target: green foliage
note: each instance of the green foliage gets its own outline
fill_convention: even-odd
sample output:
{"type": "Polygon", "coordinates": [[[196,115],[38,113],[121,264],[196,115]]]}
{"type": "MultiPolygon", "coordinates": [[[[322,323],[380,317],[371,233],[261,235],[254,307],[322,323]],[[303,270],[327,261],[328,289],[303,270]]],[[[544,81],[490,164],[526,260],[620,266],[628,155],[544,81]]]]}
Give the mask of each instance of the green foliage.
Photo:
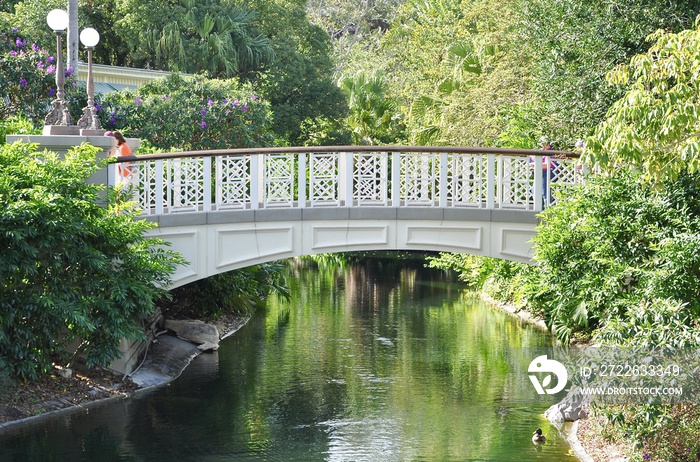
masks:
{"type": "Polygon", "coordinates": [[[324,116],[318,117],[308,117],[300,124],[299,129],[300,132],[299,139],[305,146],[338,146],[351,144],[351,137],[343,121],[324,116]]]}
{"type": "MultiPolygon", "coordinates": [[[[309,138],[317,133],[315,121],[338,121],[345,117],[347,110],[344,98],[334,79],[335,66],[331,58],[331,45],[327,32],[309,22],[304,3],[293,0],[253,0],[245,2],[238,0],[234,4],[244,3],[247,7],[255,10],[259,16],[258,26],[271,43],[274,51],[274,60],[264,67],[263,72],[256,82],[261,93],[269,102],[273,114],[272,129],[277,139],[292,145],[309,145],[309,138]]],[[[346,136],[333,129],[330,140],[345,141],[346,136]]]]}
{"type": "Polygon", "coordinates": [[[11,134],[40,134],[41,132],[32,122],[25,118],[20,116],[13,116],[3,120],[0,119],[0,145],[5,144],[6,140],[6,135],[11,134]]]}
{"type": "Polygon", "coordinates": [[[15,376],[27,379],[49,370],[52,362],[73,342],[78,341],[89,366],[99,364],[105,365],[119,355],[118,344],[122,338],[138,338],[142,336],[141,319],[152,312],[155,300],[165,295],[160,286],[167,285],[175,264],[182,262],[180,257],[162,248],[162,240],[144,238],[144,231],[154,225],[142,220],[134,220],[135,212],[114,190],[104,191],[104,186],[88,184],[87,180],[101,165],[95,163],[96,149],[85,145],[75,148],[62,160],[52,153],[36,153],[36,145],[15,144],[0,146],[0,203],[6,204],[0,214],[0,281],[0,356],[15,376]]]}
{"type": "Polygon", "coordinates": [[[453,271],[458,274],[458,279],[474,289],[480,289],[494,270],[495,259],[487,258],[470,254],[452,253],[446,253],[442,252],[437,256],[428,256],[426,259],[427,263],[426,267],[448,271],[453,271]]]}
{"type": "Polygon", "coordinates": [[[605,73],[649,47],[645,37],[658,29],[678,31],[690,26],[694,17],[700,12],[700,4],[694,0],[650,2],[646,0],[604,0],[596,2],[572,2],[568,0],[528,0],[521,2],[517,31],[521,53],[532,64],[531,97],[537,104],[533,109],[539,121],[538,128],[560,147],[573,146],[576,139],[591,133],[598,123],[603,120],[608,109],[621,95],[621,89],[606,85],[605,73]]]}
{"type": "MultiPolygon", "coordinates": [[[[383,34],[391,24],[399,7],[406,0],[374,0],[367,2],[358,2],[350,0],[308,0],[307,9],[310,21],[317,25],[328,33],[331,37],[334,50],[334,59],[338,70],[342,71],[345,67],[346,62],[353,59],[356,54],[356,48],[365,48],[376,44],[383,34]]],[[[367,60],[363,60],[365,65],[367,60]]]]}
{"type": "Polygon", "coordinates": [[[695,462],[700,461],[700,407],[693,404],[682,404],[674,407],[668,412],[664,424],[650,435],[643,450],[645,454],[650,455],[650,460],[654,460],[670,462],[695,462]]]}
{"type": "Polygon", "coordinates": [[[534,240],[539,272],[531,302],[545,312],[547,322],[554,327],[560,339],[567,341],[573,331],[601,326],[598,337],[603,340],[634,345],[665,345],[678,346],[700,344],[700,336],[692,330],[700,312],[700,280],[696,277],[700,270],[700,255],[696,252],[700,241],[700,205],[696,175],[684,174],[680,179],[657,190],[647,189],[640,180],[640,174],[624,169],[609,177],[598,176],[567,194],[557,206],[546,209],[542,215],[543,221],[534,240]],[[662,328],[659,323],[669,323],[668,328],[662,328]]]}
{"type": "Polygon", "coordinates": [[[173,72],[202,73],[214,78],[245,77],[257,71],[273,57],[271,43],[254,28],[257,13],[242,6],[232,6],[229,2],[214,0],[201,1],[183,0],[164,3],[160,1],[126,0],[115,5],[121,15],[116,21],[131,51],[129,55],[131,64],[140,67],[152,67],[173,72]]]}
{"type": "Polygon", "coordinates": [[[120,129],[132,136],[148,140],[152,146],[165,150],[193,150],[267,146],[273,141],[269,132],[270,116],[269,105],[253,92],[249,85],[243,85],[232,79],[226,80],[207,79],[200,76],[187,77],[174,75],[151,82],[135,91],[114,92],[103,96],[99,116],[103,127],[111,130],[120,129]]]}
{"type": "Polygon", "coordinates": [[[402,139],[404,127],[400,119],[400,115],[397,111],[395,102],[386,96],[386,82],[381,72],[375,72],[370,75],[361,71],[352,76],[342,78],[339,82],[340,89],[348,96],[349,112],[347,123],[352,132],[352,140],[354,144],[366,144],[370,145],[395,143],[402,139]]]}
{"type": "Polygon", "coordinates": [[[698,115],[700,108],[700,84],[697,77],[700,67],[697,57],[700,52],[700,20],[694,29],[675,34],[660,31],[650,37],[655,42],[648,52],[635,56],[628,65],[620,65],[607,75],[611,83],[629,86],[629,90],[611,109],[606,120],[597,128],[594,136],[588,140],[586,152],[590,161],[608,169],[616,169],[623,165],[633,165],[645,173],[645,179],[657,182],[669,179],[673,180],[687,168],[691,173],[700,170],[700,119],[698,115]]]}
{"type": "MultiPolygon", "coordinates": [[[[56,90],[55,77],[55,58],[52,53],[41,47],[7,21],[0,18],[0,99],[4,100],[4,104],[0,105],[0,120],[13,116],[21,116],[29,119],[35,124],[42,122],[47,113],[56,90]]],[[[85,106],[85,91],[76,84],[72,72],[66,70],[65,94],[74,117],[80,118],[81,108],[85,106]]]]}
{"type": "Polygon", "coordinates": [[[289,298],[289,290],[286,285],[285,276],[285,265],[278,263],[267,263],[259,265],[240,269],[217,275],[176,288],[172,290],[172,300],[162,300],[159,304],[165,316],[169,318],[215,318],[226,315],[250,315],[262,304],[269,294],[275,293],[284,298],[289,298]]]}
{"type": "Polygon", "coordinates": [[[21,30],[26,36],[32,38],[31,42],[35,42],[44,47],[55,50],[56,42],[55,36],[48,26],[46,20],[47,13],[53,9],[58,8],[66,10],[67,6],[67,0],[23,0],[15,3],[14,13],[6,16],[7,20],[14,27],[21,30]]]}

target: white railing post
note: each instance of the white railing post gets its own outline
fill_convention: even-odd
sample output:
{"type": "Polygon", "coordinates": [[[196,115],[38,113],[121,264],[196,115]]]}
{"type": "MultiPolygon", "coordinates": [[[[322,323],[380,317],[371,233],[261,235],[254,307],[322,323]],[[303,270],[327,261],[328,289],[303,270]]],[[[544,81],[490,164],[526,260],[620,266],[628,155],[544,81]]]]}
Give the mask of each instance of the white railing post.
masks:
{"type": "MultiPolygon", "coordinates": [[[[307,172],[307,153],[300,153],[298,157],[298,207],[305,208],[306,206],[307,172]]],[[[309,177],[311,176],[309,173],[309,177]]]]}
{"type": "Polygon", "coordinates": [[[391,207],[399,207],[401,203],[400,190],[401,192],[401,159],[402,153],[398,152],[391,152],[391,176],[390,174],[391,181],[391,207]]]}
{"type": "Polygon", "coordinates": [[[164,186],[165,183],[164,178],[164,160],[156,160],[154,165],[155,171],[155,211],[156,215],[162,215],[164,211],[164,199],[165,195],[164,186]]]}
{"type": "Polygon", "coordinates": [[[448,153],[440,153],[439,158],[439,181],[438,185],[439,193],[439,207],[443,208],[447,208],[447,202],[448,180],[449,182],[448,173],[448,153]]]}
{"type": "MultiPolygon", "coordinates": [[[[492,211],[495,207],[497,187],[496,189],[496,158],[495,154],[487,154],[486,185],[486,208],[492,211]]],[[[483,184],[483,172],[479,181],[483,184]]]]}
{"type": "Polygon", "coordinates": [[[350,207],[353,206],[354,188],[354,152],[344,152],[339,154],[340,156],[340,165],[341,191],[340,195],[343,200],[346,207],[350,207]]]}
{"type": "Polygon", "coordinates": [[[203,212],[210,212],[212,209],[211,193],[212,191],[212,173],[211,169],[212,159],[211,157],[204,157],[203,159],[204,163],[203,168],[203,212]]]}
{"type": "Polygon", "coordinates": [[[114,187],[116,184],[116,180],[117,174],[118,164],[114,163],[109,163],[107,166],[107,186],[110,187],[114,187]]]}
{"type": "Polygon", "coordinates": [[[250,179],[250,191],[251,209],[258,209],[262,198],[264,194],[263,192],[264,184],[264,162],[265,154],[258,154],[256,155],[251,155],[250,160],[251,164],[250,165],[251,172],[250,179]]]}

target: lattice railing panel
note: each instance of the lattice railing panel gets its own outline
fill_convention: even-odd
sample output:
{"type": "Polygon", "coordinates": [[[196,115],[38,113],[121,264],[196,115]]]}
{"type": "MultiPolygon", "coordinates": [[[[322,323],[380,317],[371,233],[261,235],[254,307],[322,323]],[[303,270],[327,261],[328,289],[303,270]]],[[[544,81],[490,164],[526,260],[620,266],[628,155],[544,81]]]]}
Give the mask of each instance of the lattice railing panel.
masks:
{"type": "Polygon", "coordinates": [[[184,158],[180,159],[170,159],[167,163],[167,175],[163,182],[167,184],[168,198],[167,205],[174,211],[197,211],[203,202],[204,168],[204,160],[201,158],[184,158]]]}
{"type": "Polygon", "coordinates": [[[292,207],[294,204],[295,193],[294,189],[295,183],[295,164],[296,156],[292,154],[281,154],[279,155],[266,155],[265,158],[264,182],[265,186],[265,193],[264,202],[265,206],[285,206],[292,207]]]}
{"type": "Polygon", "coordinates": [[[531,165],[530,159],[525,157],[500,156],[498,164],[498,181],[497,202],[501,208],[513,208],[528,209],[534,204],[533,197],[534,171],[531,165]]]}
{"type": "Polygon", "coordinates": [[[117,181],[123,184],[125,190],[129,190],[134,192],[134,198],[136,205],[141,211],[142,215],[151,215],[155,214],[156,195],[156,181],[155,162],[146,162],[124,163],[117,166],[115,171],[118,172],[122,169],[126,168],[131,174],[126,178],[118,178],[117,181]]]}
{"type": "Polygon", "coordinates": [[[401,155],[400,166],[400,192],[401,200],[406,206],[415,205],[431,206],[437,205],[438,195],[438,189],[439,159],[436,154],[422,153],[405,153],[401,155]]]}
{"type": "Polygon", "coordinates": [[[311,153],[309,161],[309,198],[312,205],[340,205],[339,174],[339,155],[334,153],[311,153]]]}
{"type": "Polygon", "coordinates": [[[551,159],[551,165],[550,180],[548,183],[547,197],[551,197],[549,203],[553,204],[557,203],[558,199],[556,192],[559,189],[581,183],[583,176],[581,165],[575,160],[551,159]]]}
{"type": "Polygon", "coordinates": [[[354,173],[353,184],[354,182],[353,197],[358,205],[387,205],[388,201],[388,153],[358,153],[354,155],[354,173]]]}
{"type": "Polygon", "coordinates": [[[463,207],[486,207],[487,191],[487,159],[485,155],[457,154],[451,154],[449,158],[447,172],[448,177],[447,190],[447,199],[452,206],[463,207]]]}
{"type": "Polygon", "coordinates": [[[216,158],[215,168],[216,174],[216,210],[235,209],[242,209],[250,207],[251,199],[251,183],[250,168],[251,156],[238,156],[234,157],[227,156],[216,158]]]}

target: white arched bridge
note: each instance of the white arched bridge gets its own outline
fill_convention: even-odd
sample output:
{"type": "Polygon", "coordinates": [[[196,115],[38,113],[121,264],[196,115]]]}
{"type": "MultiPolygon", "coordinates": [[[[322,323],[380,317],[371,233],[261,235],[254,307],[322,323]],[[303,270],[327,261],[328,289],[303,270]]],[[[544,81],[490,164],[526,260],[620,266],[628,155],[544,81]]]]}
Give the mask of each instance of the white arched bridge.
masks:
{"type": "Polygon", "coordinates": [[[173,277],[173,287],[238,268],[284,258],[322,253],[368,250],[412,250],[461,252],[527,262],[533,257],[531,241],[538,221],[536,214],[557,199],[557,189],[582,180],[576,154],[566,152],[484,148],[383,146],[339,146],[236,149],[158,154],[119,159],[107,171],[110,186],[126,180],[133,187],[134,197],[145,219],[155,221],[160,225],[149,233],[172,243],[172,249],[181,253],[190,264],[180,267],[173,277]],[[120,171],[129,174],[120,178],[120,171]]]}

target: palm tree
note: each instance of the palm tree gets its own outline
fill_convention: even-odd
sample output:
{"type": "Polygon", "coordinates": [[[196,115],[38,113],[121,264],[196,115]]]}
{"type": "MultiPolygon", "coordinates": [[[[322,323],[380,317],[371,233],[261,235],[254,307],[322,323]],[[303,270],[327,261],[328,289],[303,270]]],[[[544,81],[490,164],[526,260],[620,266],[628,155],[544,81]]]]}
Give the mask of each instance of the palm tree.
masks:
{"type": "Polygon", "coordinates": [[[379,142],[392,142],[401,136],[400,125],[396,119],[397,113],[393,101],[385,96],[386,80],[381,72],[375,72],[368,74],[362,70],[354,75],[342,78],[339,82],[339,87],[348,97],[349,114],[347,120],[348,125],[352,131],[353,142],[357,144],[366,144],[373,145],[379,142]]]}
{"type": "Polygon", "coordinates": [[[155,44],[156,66],[171,70],[192,73],[204,72],[210,77],[221,77],[244,76],[270,60],[273,53],[271,45],[265,37],[252,34],[252,22],[256,19],[255,12],[236,8],[231,10],[216,10],[210,7],[197,7],[193,5],[180,23],[173,22],[160,29],[153,29],[148,32],[155,44]]]}

